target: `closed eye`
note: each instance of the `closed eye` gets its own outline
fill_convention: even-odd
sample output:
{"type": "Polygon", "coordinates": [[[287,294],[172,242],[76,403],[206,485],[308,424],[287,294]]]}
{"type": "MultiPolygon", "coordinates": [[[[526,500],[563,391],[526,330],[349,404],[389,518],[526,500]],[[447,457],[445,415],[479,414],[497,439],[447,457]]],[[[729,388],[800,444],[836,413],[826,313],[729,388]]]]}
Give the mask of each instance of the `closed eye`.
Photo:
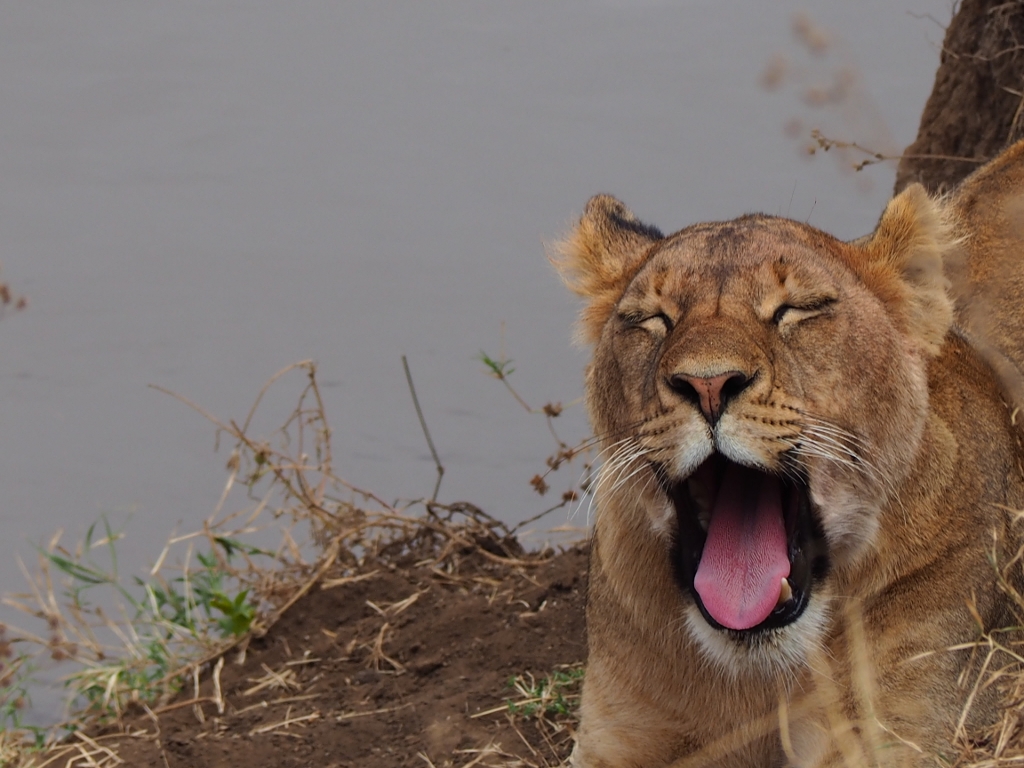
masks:
{"type": "Polygon", "coordinates": [[[822,296],[792,304],[784,304],[778,307],[772,317],[772,322],[777,326],[784,323],[797,322],[817,316],[834,303],[836,299],[829,296],[822,296]]]}
{"type": "Polygon", "coordinates": [[[661,312],[651,315],[636,313],[623,316],[623,321],[631,326],[641,328],[653,334],[662,335],[669,333],[674,326],[673,321],[664,313],[661,312]]]}
{"type": "Polygon", "coordinates": [[[655,333],[670,333],[673,327],[673,322],[665,313],[659,313],[643,320],[640,324],[645,329],[655,333]]]}

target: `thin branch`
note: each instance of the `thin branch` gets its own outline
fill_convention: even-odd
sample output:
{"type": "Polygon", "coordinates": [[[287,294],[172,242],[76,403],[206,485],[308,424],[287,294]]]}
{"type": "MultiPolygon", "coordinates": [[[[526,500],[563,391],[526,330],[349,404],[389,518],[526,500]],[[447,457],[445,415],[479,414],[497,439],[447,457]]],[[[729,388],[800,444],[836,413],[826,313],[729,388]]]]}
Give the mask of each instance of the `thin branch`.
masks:
{"type": "Polygon", "coordinates": [[[845,141],[831,138],[825,135],[818,129],[812,129],[810,138],[817,144],[809,147],[809,151],[812,155],[818,147],[827,152],[834,147],[843,150],[854,150],[870,157],[852,166],[855,171],[859,171],[868,166],[887,161],[898,161],[902,159],[918,159],[952,161],[980,164],[987,162],[989,158],[974,158],[936,154],[919,153],[911,154],[890,155],[876,151],[852,141],[845,141]]]}
{"type": "Polygon", "coordinates": [[[577,493],[571,491],[564,493],[562,499],[558,504],[554,505],[534,516],[522,521],[511,529],[511,534],[514,535],[526,526],[539,520],[551,513],[557,510],[565,507],[570,503],[578,499],[577,493]]]}
{"type": "Polygon", "coordinates": [[[413,380],[406,356],[402,354],[401,359],[412,400],[424,435],[437,470],[437,478],[434,489],[427,507],[428,511],[436,500],[445,470],[440,460],[431,436],[416,393],[413,380]]]}

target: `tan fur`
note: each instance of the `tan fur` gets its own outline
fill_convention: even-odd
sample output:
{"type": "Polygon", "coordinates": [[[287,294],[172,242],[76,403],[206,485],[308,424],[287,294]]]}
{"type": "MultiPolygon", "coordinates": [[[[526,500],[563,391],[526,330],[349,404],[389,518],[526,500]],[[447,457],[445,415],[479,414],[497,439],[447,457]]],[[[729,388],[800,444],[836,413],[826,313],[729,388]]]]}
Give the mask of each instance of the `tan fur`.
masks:
{"type": "Polygon", "coordinates": [[[848,244],[803,224],[765,215],[694,225],[664,239],[608,195],[594,198],[556,260],[568,284],[586,299],[580,335],[595,346],[586,381],[589,414],[606,454],[598,483],[587,616],[589,652],[574,765],[580,768],[657,768],[665,766],[925,766],[954,753],[957,727],[977,728],[996,718],[999,686],[978,686],[983,649],[970,648],[983,632],[1012,624],[1010,599],[998,589],[992,559],[1006,564],[1018,548],[1019,530],[1007,510],[1024,508],[1023,452],[1006,397],[1008,377],[1024,359],[1024,150],[1021,143],[970,178],[948,201],[934,201],[916,184],[890,202],[873,235],[848,244]],[[669,492],[713,453],[770,474],[801,473],[821,527],[830,568],[812,587],[806,610],[788,625],[746,634],[711,627],[673,569],[682,529],[669,492]],[[674,376],[707,378],[741,371],[743,384],[713,423],[674,376]]]}
{"type": "Polygon", "coordinates": [[[1007,391],[1017,406],[1024,405],[1024,381],[1020,372],[1024,365],[1024,271],[1024,256],[1021,245],[1024,240],[1024,142],[1019,142],[968,178],[951,194],[947,207],[953,212],[963,244],[954,257],[946,260],[957,308],[956,320],[999,375],[1007,391]]]}

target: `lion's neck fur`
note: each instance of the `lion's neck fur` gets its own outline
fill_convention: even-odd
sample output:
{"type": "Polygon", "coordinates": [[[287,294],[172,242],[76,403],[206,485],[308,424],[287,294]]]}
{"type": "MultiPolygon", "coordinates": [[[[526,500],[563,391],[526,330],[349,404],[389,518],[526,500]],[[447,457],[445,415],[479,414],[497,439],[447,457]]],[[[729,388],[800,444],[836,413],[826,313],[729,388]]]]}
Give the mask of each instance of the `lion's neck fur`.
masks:
{"type": "Polygon", "coordinates": [[[912,469],[902,480],[897,491],[881,513],[879,531],[866,555],[834,575],[839,593],[854,593],[864,597],[883,593],[899,581],[929,568],[954,572],[956,560],[968,560],[982,547],[987,547],[998,560],[1007,544],[1007,496],[1024,506],[1024,479],[1020,431],[1011,422],[1010,406],[992,407],[993,395],[1002,386],[978,354],[964,339],[952,334],[934,368],[945,368],[947,376],[930,381],[930,407],[912,469]],[[984,463],[990,471],[983,475],[961,471],[963,460],[984,463]],[[999,482],[985,485],[984,478],[999,477],[999,482]],[[978,444],[984,446],[984,456],[975,456],[978,444]],[[973,444],[970,449],[962,450],[964,444],[973,444]]]}

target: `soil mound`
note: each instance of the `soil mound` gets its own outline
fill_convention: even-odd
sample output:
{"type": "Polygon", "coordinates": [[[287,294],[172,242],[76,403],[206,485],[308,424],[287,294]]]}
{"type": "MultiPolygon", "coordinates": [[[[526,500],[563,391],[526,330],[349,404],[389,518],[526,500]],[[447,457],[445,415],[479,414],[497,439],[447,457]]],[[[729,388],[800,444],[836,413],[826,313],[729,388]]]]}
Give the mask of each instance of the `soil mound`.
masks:
{"type": "Polygon", "coordinates": [[[227,654],[223,664],[199,670],[199,684],[166,706],[128,718],[125,731],[94,735],[128,766],[163,768],[237,768],[241,767],[394,768],[405,766],[559,766],[572,747],[571,717],[585,656],[583,608],[586,578],[586,551],[578,545],[557,555],[526,555],[514,560],[489,558],[484,550],[469,553],[453,567],[450,559],[443,568],[434,560],[406,568],[370,564],[360,572],[335,579],[328,575],[284,614],[265,636],[227,654]]]}

